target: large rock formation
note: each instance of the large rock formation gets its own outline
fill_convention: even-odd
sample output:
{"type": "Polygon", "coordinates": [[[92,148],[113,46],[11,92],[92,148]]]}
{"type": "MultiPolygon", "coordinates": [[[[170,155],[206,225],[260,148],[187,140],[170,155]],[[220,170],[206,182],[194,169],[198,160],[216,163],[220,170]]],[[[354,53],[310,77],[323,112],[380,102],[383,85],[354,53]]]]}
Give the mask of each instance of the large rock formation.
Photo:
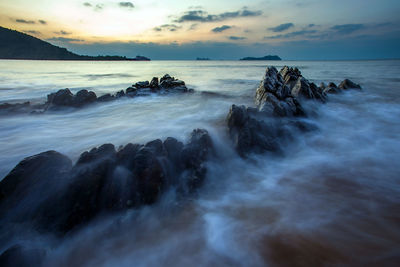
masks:
{"type": "Polygon", "coordinates": [[[155,203],[160,198],[161,194],[170,188],[175,187],[180,194],[192,193],[198,189],[204,181],[206,174],[205,164],[213,149],[211,138],[206,130],[197,129],[192,132],[189,142],[185,145],[172,137],[162,141],[158,139],[144,145],[136,144],[129,144],[116,150],[112,144],[106,144],[83,153],[73,167],[70,160],[65,156],[53,151],[46,152],[24,159],[0,182],[0,211],[9,223],[29,221],[34,221],[40,230],[65,233],[105,212],[113,212],[155,203]],[[22,204],[29,202],[29,210],[22,204]]]}
{"type": "Polygon", "coordinates": [[[279,71],[274,67],[267,67],[265,74],[256,92],[255,98],[256,108],[250,108],[243,106],[232,105],[227,118],[227,123],[230,136],[238,153],[243,157],[250,153],[261,153],[266,151],[275,152],[281,151],[280,147],[281,143],[293,137],[292,136],[290,129],[295,129],[303,131],[307,131],[316,128],[300,119],[306,115],[301,103],[302,99],[309,99],[324,102],[327,100],[327,93],[337,93],[344,89],[361,87],[347,79],[342,82],[338,88],[333,82],[327,86],[323,84],[319,87],[303,77],[298,69],[285,66],[279,71]]]}
{"type": "Polygon", "coordinates": [[[84,89],[79,91],[74,95],[68,88],[59,90],[58,91],[47,95],[47,99],[46,103],[33,105],[29,102],[13,104],[7,103],[0,104],[0,113],[42,113],[46,111],[68,107],[79,108],[98,102],[108,102],[125,96],[129,97],[146,96],[153,94],[184,93],[193,92],[193,89],[188,89],[186,86],[184,81],[176,79],[168,74],[165,74],[159,81],[158,77],[153,77],[151,81],[141,81],[137,82],[125,90],[121,90],[113,94],[107,94],[97,97],[95,92],[84,89]]]}

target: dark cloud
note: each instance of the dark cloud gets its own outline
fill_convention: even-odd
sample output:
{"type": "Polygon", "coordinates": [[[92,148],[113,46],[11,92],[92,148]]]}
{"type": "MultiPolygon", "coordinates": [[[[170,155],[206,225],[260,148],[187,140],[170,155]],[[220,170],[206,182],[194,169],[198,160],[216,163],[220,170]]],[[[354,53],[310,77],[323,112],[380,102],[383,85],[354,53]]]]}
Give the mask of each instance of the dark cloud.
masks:
{"type": "Polygon", "coordinates": [[[38,20],[39,23],[43,25],[46,25],[48,23],[44,20],[38,20]]]}
{"type": "Polygon", "coordinates": [[[53,37],[48,39],[47,40],[47,41],[51,41],[62,42],[66,43],[75,42],[81,42],[85,40],[73,38],[57,37],[53,37]]]}
{"type": "Polygon", "coordinates": [[[19,19],[15,19],[15,22],[23,24],[36,24],[36,22],[32,20],[19,19]]]}
{"type": "Polygon", "coordinates": [[[179,23],[188,22],[210,22],[221,21],[226,20],[232,18],[245,17],[256,16],[260,16],[262,13],[262,11],[252,11],[246,10],[248,9],[238,11],[230,12],[226,12],[216,15],[210,14],[200,9],[198,10],[193,10],[185,12],[182,16],[176,19],[175,22],[179,23]]]}
{"type": "Polygon", "coordinates": [[[188,30],[191,31],[192,30],[196,30],[198,28],[198,24],[194,23],[196,24],[192,24],[189,28],[188,30]]]}
{"type": "Polygon", "coordinates": [[[102,4],[96,4],[95,8],[94,6],[94,11],[101,11],[104,7],[104,5],[102,4]]]}
{"type": "Polygon", "coordinates": [[[41,34],[41,32],[33,30],[28,30],[26,31],[22,31],[25,33],[39,35],[41,34]]]}
{"type": "Polygon", "coordinates": [[[295,26],[294,25],[293,23],[283,23],[285,24],[281,24],[275,27],[268,28],[268,30],[275,32],[282,32],[287,30],[295,26]]]}
{"type": "Polygon", "coordinates": [[[104,4],[94,4],[87,2],[86,2],[82,4],[86,7],[94,8],[92,9],[95,11],[99,11],[103,10],[104,6],[104,4]]]}
{"type": "Polygon", "coordinates": [[[71,32],[69,32],[62,30],[58,32],[54,32],[55,34],[62,35],[69,35],[73,33],[71,32]]]}
{"type": "Polygon", "coordinates": [[[268,36],[264,37],[265,40],[270,39],[287,39],[299,36],[307,36],[313,34],[315,34],[319,31],[313,30],[304,30],[300,31],[297,31],[284,34],[281,34],[273,36],[268,36]]]}
{"type": "Polygon", "coordinates": [[[228,39],[236,41],[240,40],[244,40],[248,38],[244,37],[236,36],[229,36],[228,39]]]}
{"type": "Polygon", "coordinates": [[[130,9],[134,8],[134,4],[131,2],[119,2],[119,6],[124,8],[128,8],[130,9]]]}
{"type": "Polygon", "coordinates": [[[222,25],[224,26],[217,27],[213,29],[212,28],[212,32],[217,33],[219,33],[232,28],[232,26],[226,25],[222,25]]]}
{"type": "Polygon", "coordinates": [[[182,28],[183,27],[173,24],[166,24],[153,28],[154,31],[160,32],[166,30],[172,32],[174,32],[182,28]]]}
{"type": "Polygon", "coordinates": [[[344,24],[340,25],[336,25],[330,28],[333,30],[337,32],[337,33],[344,34],[349,34],[362,29],[366,27],[365,26],[364,24],[344,24]]]}

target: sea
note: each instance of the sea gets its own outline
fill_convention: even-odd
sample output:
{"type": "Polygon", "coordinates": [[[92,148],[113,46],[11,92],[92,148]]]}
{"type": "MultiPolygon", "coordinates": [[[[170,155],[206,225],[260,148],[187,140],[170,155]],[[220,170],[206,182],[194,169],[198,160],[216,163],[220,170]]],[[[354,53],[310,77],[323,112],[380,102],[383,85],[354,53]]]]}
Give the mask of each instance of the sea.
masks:
{"type": "Polygon", "coordinates": [[[194,89],[194,93],[161,95],[119,99],[111,102],[94,104],[80,109],[66,109],[36,114],[0,114],[0,181],[24,158],[48,150],[55,150],[68,156],[75,162],[83,152],[110,142],[117,147],[130,143],[144,143],[158,138],[164,139],[170,136],[186,142],[192,129],[203,128],[208,130],[216,147],[218,157],[207,165],[208,170],[205,184],[197,194],[184,200],[179,199],[172,193],[166,193],[157,204],[126,212],[103,217],[91,223],[78,232],[62,239],[30,230],[10,237],[5,233],[0,233],[0,253],[17,242],[47,250],[43,266],[367,266],[396,266],[400,261],[400,60],[346,61],[158,61],[143,62],[115,61],[28,61],[0,60],[0,103],[44,103],[48,94],[67,87],[74,93],[82,89],[93,90],[98,96],[123,90],[135,83],[168,74],[185,81],[188,88],[194,89]],[[233,148],[227,132],[226,117],[232,104],[254,106],[255,91],[268,65],[279,69],[285,65],[298,67],[304,77],[317,84],[331,82],[339,83],[346,78],[360,84],[363,90],[349,90],[340,94],[330,95],[327,103],[304,102],[309,116],[307,120],[317,126],[317,130],[306,133],[298,133],[296,139],[284,146],[284,155],[251,155],[245,159],[239,157],[233,148]]]}

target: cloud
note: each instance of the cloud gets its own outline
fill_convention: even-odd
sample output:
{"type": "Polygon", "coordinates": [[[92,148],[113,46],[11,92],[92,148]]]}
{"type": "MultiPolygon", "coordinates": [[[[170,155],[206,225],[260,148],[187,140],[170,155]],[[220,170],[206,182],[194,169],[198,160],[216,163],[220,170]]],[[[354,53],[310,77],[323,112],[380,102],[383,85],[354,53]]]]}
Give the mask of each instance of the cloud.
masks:
{"type": "Polygon", "coordinates": [[[285,24],[281,24],[275,27],[268,28],[268,30],[275,32],[282,32],[287,30],[295,26],[294,25],[293,23],[283,23],[285,24]]]}
{"type": "Polygon", "coordinates": [[[313,30],[304,30],[300,31],[297,31],[284,34],[281,34],[273,36],[268,36],[264,37],[264,40],[271,39],[287,39],[299,36],[306,36],[308,35],[317,33],[319,31],[313,30]]]}
{"type": "Polygon", "coordinates": [[[198,9],[200,10],[191,10],[186,12],[180,17],[175,20],[175,22],[179,23],[188,22],[213,22],[226,20],[228,19],[241,17],[260,16],[262,13],[262,11],[250,11],[246,9],[232,12],[226,12],[215,15],[209,14],[205,11],[198,9]]]}
{"type": "Polygon", "coordinates": [[[196,23],[194,24],[192,24],[189,28],[188,30],[191,31],[192,30],[196,30],[198,28],[198,24],[196,23]]]}
{"type": "Polygon", "coordinates": [[[46,40],[48,41],[65,42],[65,43],[76,42],[82,42],[85,40],[73,38],[57,37],[53,37],[46,40]]]}
{"type": "Polygon", "coordinates": [[[212,28],[212,32],[217,33],[219,33],[232,28],[232,26],[226,25],[222,25],[224,26],[217,27],[213,29],[212,28]]]}
{"type": "Polygon", "coordinates": [[[244,37],[236,36],[229,36],[228,39],[236,41],[240,40],[244,40],[248,38],[244,37]]]}
{"type": "Polygon", "coordinates": [[[38,20],[39,23],[43,25],[46,25],[48,23],[44,20],[38,20]]]}
{"type": "Polygon", "coordinates": [[[54,32],[55,34],[62,35],[69,35],[73,33],[71,32],[69,32],[62,30],[58,32],[54,32]]]}
{"type": "Polygon", "coordinates": [[[32,20],[19,19],[15,19],[15,22],[25,24],[36,24],[36,22],[32,20]]]}
{"type": "Polygon", "coordinates": [[[94,11],[99,11],[103,10],[104,6],[104,4],[95,4],[95,5],[91,3],[87,2],[86,2],[82,4],[84,5],[82,6],[93,8],[94,11]]]}
{"type": "Polygon", "coordinates": [[[173,60],[183,60],[187,59],[192,60],[198,57],[206,57],[216,59],[232,59],[234,60],[251,55],[277,54],[282,58],[293,60],[311,60],[364,59],[395,58],[400,58],[400,32],[397,27],[395,31],[381,35],[359,38],[348,36],[349,38],[333,40],[321,40],[315,39],[303,41],[292,41],[282,42],[277,45],[265,42],[255,43],[250,43],[242,41],[232,41],[227,39],[226,42],[196,42],[179,44],[175,43],[124,42],[102,43],[86,43],[82,42],[64,43],[63,46],[76,53],[95,56],[99,54],[117,54],[121,56],[133,57],[138,54],[147,56],[154,60],[158,59],[173,60]]]}
{"type": "Polygon", "coordinates": [[[154,31],[160,32],[166,30],[172,32],[174,32],[182,28],[181,26],[178,26],[174,24],[166,24],[153,28],[154,31]]]}
{"type": "Polygon", "coordinates": [[[131,2],[119,2],[119,6],[123,8],[133,9],[134,8],[134,4],[131,2]]]}
{"type": "Polygon", "coordinates": [[[349,34],[362,29],[366,27],[365,26],[364,24],[344,24],[340,25],[336,25],[330,28],[333,30],[337,32],[337,33],[344,34],[349,34]]]}

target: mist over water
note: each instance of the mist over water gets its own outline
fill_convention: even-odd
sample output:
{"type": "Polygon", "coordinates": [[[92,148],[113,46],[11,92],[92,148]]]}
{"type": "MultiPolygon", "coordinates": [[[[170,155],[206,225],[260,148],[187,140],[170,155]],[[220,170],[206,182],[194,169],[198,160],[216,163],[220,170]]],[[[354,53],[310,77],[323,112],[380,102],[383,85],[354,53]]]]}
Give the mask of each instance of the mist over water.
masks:
{"type": "Polygon", "coordinates": [[[76,160],[82,152],[105,143],[112,143],[118,146],[131,142],[142,143],[158,138],[175,137],[183,141],[195,127],[209,130],[217,150],[217,156],[209,161],[206,182],[198,194],[187,200],[177,199],[172,191],[164,195],[157,205],[99,218],[80,231],[63,240],[31,232],[10,237],[2,232],[0,239],[0,252],[15,243],[26,243],[32,246],[47,248],[44,266],[266,266],[364,265],[393,266],[400,260],[400,169],[398,162],[400,153],[400,61],[285,62],[190,61],[115,62],[0,61],[0,102],[28,100],[43,101],[46,94],[68,87],[74,92],[84,88],[95,91],[98,96],[126,88],[136,81],[147,80],[167,73],[185,81],[188,87],[196,90],[195,94],[127,98],[76,110],[72,109],[36,115],[0,115],[0,180],[23,158],[47,150],[54,149],[76,160]],[[297,66],[305,77],[316,83],[342,80],[347,77],[362,85],[364,91],[350,91],[337,95],[330,95],[327,104],[311,102],[304,105],[310,115],[305,120],[317,126],[318,130],[304,134],[291,130],[295,139],[284,145],[284,155],[255,155],[242,160],[233,150],[227,135],[225,118],[232,103],[252,106],[255,92],[267,64],[280,67],[284,65],[297,66]]]}

